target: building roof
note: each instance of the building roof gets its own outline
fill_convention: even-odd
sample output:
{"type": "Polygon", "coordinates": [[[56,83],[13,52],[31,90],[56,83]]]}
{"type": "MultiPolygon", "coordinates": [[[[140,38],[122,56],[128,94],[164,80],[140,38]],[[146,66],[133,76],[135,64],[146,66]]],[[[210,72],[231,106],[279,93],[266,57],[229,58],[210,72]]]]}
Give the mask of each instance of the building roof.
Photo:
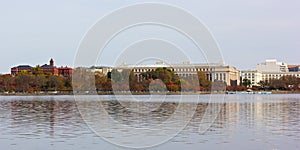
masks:
{"type": "Polygon", "coordinates": [[[289,70],[291,68],[300,67],[300,65],[288,65],[289,70]]]}
{"type": "Polygon", "coordinates": [[[56,66],[53,66],[45,64],[40,67],[42,68],[56,68],[56,66]]]}
{"type": "Polygon", "coordinates": [[[33,68],[29,65],[20,65],[16,67],[13,68],[33,68]]]}
{"type": "Polygon", "coordinates": [[[66,66],[64,67],[62,66],[57,69],[73,69],[73,68],[66,66]]]}
{"type": "Polygon", "coordinates": [[[100,69],[107,68],[111,68],[113,67],[105,66],[92,66],[88,69],[100,69]]]}

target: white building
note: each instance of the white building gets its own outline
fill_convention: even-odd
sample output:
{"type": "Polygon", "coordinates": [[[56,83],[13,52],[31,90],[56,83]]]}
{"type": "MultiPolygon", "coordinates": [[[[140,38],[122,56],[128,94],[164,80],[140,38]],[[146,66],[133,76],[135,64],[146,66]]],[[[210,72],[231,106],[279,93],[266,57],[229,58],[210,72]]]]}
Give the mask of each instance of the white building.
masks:
{"type": "MultiPolygon", "coordinates": [[[[273,60],[267,60],[263,63],[261,63],[256,66],[256,70],[250,70],[242,71],[241,74],[241,82],[246,78],[250,80],[252,85],[256,86],[260,86],[259,85],[258,83],[261,81],[268,81],[271,79],[279,79],[284,76],[292,76],[300,78],[300,71],[296,71],[297,67],[296,69],[290,69],[291,70],[293,71],[289,72],[289,67],[288,67],[287,63],[281,62],[279,62],[275,59],[271,59],[273,60]]],[[[290,67],[291,68],[294,66],[290,67]]]]}
{"type": "Polygon", "coordinates": [[[300,78],[300,72],[264,72],[262,75],[262,79],[263,81],[267,81],[271,79],[278,79],[284,76],[292,76],[300,78]]]}
{"type": "Polygon", "coordinates": [[[280,62],[279,62],[275,59],[270,59],[268,60],[267,60],[263,63],[261,63],[256,66],[256,70],[260,72],[286,72],[290,71],[288,69],[288,65],[286,63],[280,62]]]}
{"type": "Polygon", "coordinates": [[[242,71],[241,74],[241,82],[245,79],[247,79],[251,81],[251,86],[259,86],[259,84],[258,83],[263,80],[263,76],[262,72],[260,72],[256,70],[245,70],[247,71],[242,71]]]}
{"type": "Polygon", "coordinates": [[[97,74],[102,75],[107,75],[109,71],[110,73],[112,71],[112,67],[101,66],[99,67],[93,66],[89,69],[91,69],[91,71],[97,74]]]}
{"type": "Polygon", "coordinates": [[[214,64],[188,64],[190,63],[176,64],[169,65],[162,63],[157,63],[153,65],[143,65],[129,66],[131,65],[117,67],[117,69],[132,69],[135,74],[138,78],[142,78],[141,73],[149,71],[153,71],[157,68],[161,68],[165,67],[171,69],[176,74],[181,77],[191,77],[197,75],[198,72],[202,72],[205,73],[207,79],[212,82],[217,81],[221,81],[226,83],[226,85],[231,86],[236,86],[240,84],[240,73],[235,67],[222,65],[214,64]]]}

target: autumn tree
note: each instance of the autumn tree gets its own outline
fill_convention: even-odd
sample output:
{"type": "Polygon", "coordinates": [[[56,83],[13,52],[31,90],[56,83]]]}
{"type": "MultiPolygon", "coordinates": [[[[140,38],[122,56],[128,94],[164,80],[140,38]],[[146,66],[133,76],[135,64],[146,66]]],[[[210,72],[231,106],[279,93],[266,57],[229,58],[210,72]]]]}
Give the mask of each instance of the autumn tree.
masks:
{"type": "Polygon", "coordinates": [[[197,72],[198,79],[199,83],[200,89],[205,89],[206,90],[210,89],[212,83],[210,83],[212,82],[208,80],[206,74],[203,72],[197,72]]]}
{"type": "Polygon", "coordinates": [[[0,91],[11,91],[16,89],[15,84],[15,78],[13,78],[10,74],[6,74],[4,75],[0,75],[0,91]]]}
{"type": "Polygon", "coordinates": [[[20,72],[16,77],[15,79],[16,81],[16,89],[19,91],[25,92],[32,91],[32,87],[31,89],[33,82],[34,84],[34,76],[29,72],[25,70],[25,71],[20,72]]]}

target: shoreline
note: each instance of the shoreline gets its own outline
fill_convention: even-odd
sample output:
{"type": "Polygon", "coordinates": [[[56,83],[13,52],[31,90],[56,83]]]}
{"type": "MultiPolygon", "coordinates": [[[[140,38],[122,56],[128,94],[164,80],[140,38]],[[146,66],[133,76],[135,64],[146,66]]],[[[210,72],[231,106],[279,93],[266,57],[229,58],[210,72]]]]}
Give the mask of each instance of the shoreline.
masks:
{"type": "Polygon", "coordinates": [[[149,94],[158,95],[202,95],[215,94],[242,95],[257,95],[284,94],[300,94],[300,91],[255,91],[251,92],[243,91],[235,91],[217,92],[198,91],[196,92],[165,92],[167,93],[161,92],[157,92],[153,93],[147,92],[104,92],[97,92],[99,93],[93,92],[90,93],[82,92],[74,94],[73,92],[61,92],[53,93],[55,92],[35,93],[0,93],[0,96],[53,96],[58,95],[56,96],[63,95],[151,95],[149,94]]]}

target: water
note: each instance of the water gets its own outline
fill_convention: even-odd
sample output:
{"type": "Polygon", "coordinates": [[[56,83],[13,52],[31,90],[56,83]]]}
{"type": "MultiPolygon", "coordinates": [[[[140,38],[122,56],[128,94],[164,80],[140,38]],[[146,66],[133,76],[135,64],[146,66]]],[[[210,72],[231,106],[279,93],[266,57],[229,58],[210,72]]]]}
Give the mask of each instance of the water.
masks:
{"type": "MultiPolygon", "coordinates": [[[[187,149],[290,149],[300,149],[300,95],[227,95],[224,104],[222,98],[212,102],[222,106],[217,118],[208,130],[203,133],[198,133],[199,125],[206,109],[209,105],[207,102],[209,95],[200,95],[200,102],[196,104],[196,96],[183,96],[182,100],[186,102],[185,109],[187,110],[193,105],[197,105],[196,112],[188,125],[177,135],[166,143],[150,148],[153,149],[172,149],[176,150],[187,149]]],[[[74,150],[89,149],[87,150],[110,149],[123,149],[123,147],[113,145],[100,137],[91,130],[83,120],[78,110],[73,96],[0,96],[0,150],[17,149],[31,150],[38,149],[53,150],[55,149],[74,150]]],[[[175,101],[181,96],[167,96],[169,101],[161,103],[160,101],[150,102],[146,100],[147,96],[134,96],[140,102],[133,102],[127,101],[128,96],[123,96],[125,101],[116,102],[112,96],[100,96],[102,104],[110,116],[120,123],[130,125],[137,128],[149,126],[154,123],[160,122],[167,119],[171,116],[178,105],[175,101]],[[142,112],[150,111],[155,113],[145,115],[136,115],[134,112],[136,107],[142,112]],[[124,106],[132,108],[128,110],[124,110],[124,106]]],[[[95,110],[95,104],[87,100],[85,108],[95,110]]],[[[220,97],[213,95],[212,99],[220,97]]]]}

